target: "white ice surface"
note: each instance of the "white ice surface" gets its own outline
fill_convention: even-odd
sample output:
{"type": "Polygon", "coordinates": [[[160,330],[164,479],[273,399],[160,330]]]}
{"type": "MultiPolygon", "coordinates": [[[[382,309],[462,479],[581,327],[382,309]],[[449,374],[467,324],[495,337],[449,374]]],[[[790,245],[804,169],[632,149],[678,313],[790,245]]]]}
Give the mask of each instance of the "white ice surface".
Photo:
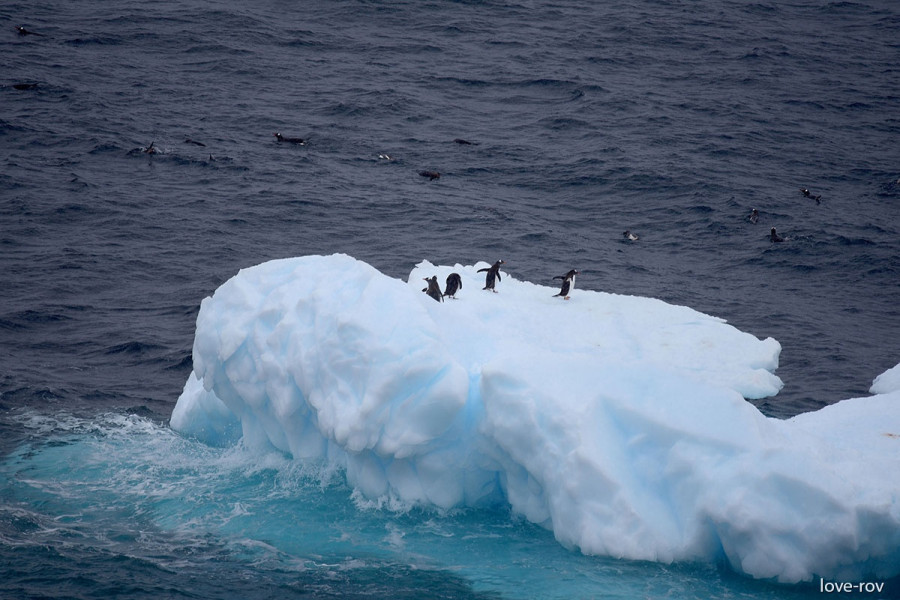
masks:
{"type": "Polygon", "coordinates": [[[277,260],[242,271],[201,303],[193,352],[194,370],[173,413],[171,427],[214,444],[232,443],[242,435],[245,444],[277,448],[300,460],[322,461],[345,468],[348,483],[369,499],[386,497],[443,508],[508,504],[513,511],[552,530],[561,544],[592,554],[659,561],[726,559],[737,571],[790,583],[818,576],[846,581],[897,576],[900,571],[900,373],[897,367],[877,379],[871,398],[852,399],[785,421],[765,417],[745,399],[774,395],[783,383],[774,375],[781,347],[774,339],[760,340],[708,315],[656,300],[575,289],[568,301],[553,296],[559,289],[519,281],[504,272],[495,292],[483,291],[485,263],[450,267],[420,263],[404,283],[346,255],[277,260]],[[423,293],[425,276],[437,275],[441,285],[451,271],[461,274],[464,285],[457,298],[438,303],[423,293]]]}

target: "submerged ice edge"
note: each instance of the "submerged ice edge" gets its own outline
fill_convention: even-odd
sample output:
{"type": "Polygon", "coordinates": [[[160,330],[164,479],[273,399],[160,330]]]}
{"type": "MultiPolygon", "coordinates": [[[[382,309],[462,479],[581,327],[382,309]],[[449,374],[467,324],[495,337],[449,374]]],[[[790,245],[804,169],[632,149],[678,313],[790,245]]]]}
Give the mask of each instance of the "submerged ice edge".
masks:
{"type": "Polygon", "coordinates": [[[767,418],[743,399],[776,394],[782,383],[774,374],[781,346],[773,339],[760,340],[708,315],[652,299],[574,290],[569,301],[554,296],[558,290],[517,280],[502,272],[494,294],[484,290],[484,264],[448,267],[422,262],[403,283],[343,254],[278,260],[241,271],[201,304],[194,346],[194,370],[172,415],[172,428],[214,444],[229,444],[241,435],[246,444],[277,448],[299,460],[322,459],[345,469],[348,483],[368,499],[393,495],[406,501],[444,507],[508,504],[514,511],[552,530],[559,543],[592,554],[657,561],[726,559],[734,569],[752,576],[794,582],[826,577],[896,576],[900,570],[900,510],[894,485],[900,441],[899,391],[844,402],[786,421],[767,418]],[[464,283],[456,299],[438,302],[422,292],[425,278],[445,279],[453,271],[464,283]]]}
{"type": "MultiPolygon", "coordinates": [[[[640,594],[656,597],[679,592],[721,597],[741,591],[746,597],[768,597],[767,588],[730,578],[713,566],[693,563],[674,566],[603,558],[565,551],[550,535],[522,519],[510,518],[507,511],[470,509],[439,511],[393,499],[369,500],[345,486],[343,473],[328,471],[328,465],[297,461],[278,451],[260,452],[240,444],[214,449],[143,416],[104,413],[78,417],[21,410],[13,419],[17,426],[36,435],[0,462],[2,486],[17,497],[17,504],[0,507],[0,518],[9,517],[8,528],[0,527],[0,533],[13,555],[38,570],[60,566],[86,574],[78,557],[95,553],[123,558],[123,579],[129,580],[130,566],[157,568],[159,576],[181,587],[186,573],[219,585],[266,589],[281,581],[297,587],[299,580],[336,586],[334,595],[353,595],[344,585],[357,585],[371,596],[396,597],[393,588],[378,593],[363,583],[370,576],[394,581],[408,572],[410,589],[420,590],[419,596],[437,593],[434,586],[451,585],[446,597],[506,597],[581,598],[608,592],[625,598],[640,594]],[[264,573],[265,582],[244,579],[251,564],[253,572],[264,573]],[[49,557],[41,550],[49,547],[61,549],[49,557]]],[[[108,562],[92,572],[108,584],[108,562]]],[[[18,590],[13,575],[3,589],[18,590]]],[[[796,589],[800,596],[808,586],[796,589]]]]}

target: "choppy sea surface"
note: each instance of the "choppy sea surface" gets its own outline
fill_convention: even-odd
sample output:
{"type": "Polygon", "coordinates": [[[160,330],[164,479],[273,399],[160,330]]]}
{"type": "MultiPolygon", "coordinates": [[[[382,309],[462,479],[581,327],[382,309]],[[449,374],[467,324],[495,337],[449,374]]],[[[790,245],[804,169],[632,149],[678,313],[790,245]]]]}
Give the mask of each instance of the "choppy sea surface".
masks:
{"type": "Polygon", "coordinates": [[[191,368],[193,325],[201,301],[240,269],[279,257],[344,252],[402,279],[423,258],[439,265],[505,259],[507,273],[541,284],[573,267],[582,271],[578,287],[658,298],[724,318],[741,330],[780,341],[782,392],[756,404],[766,414],[781,419],[866,393],[873,378],[900,360],[900,5],[886,0],[861,2],[514,1],[142,2],[6,2],[0,5],[0,540],[0,596],[12,598],[785,598],[821,596],[817,583],[789,587],[748,580],[719,565],[637,563],[582,555],[557,545],[551,533],[506,514],[472,511],[444,514],[366,503],[345,486],[340,475],[274,455],[206,447],[168,430],[167,420],[191,368]],[[305,146],[277,142],[274,132],[307,139],[305,146]],[[772,226],[785,241],[769,241],[772,226]]]}

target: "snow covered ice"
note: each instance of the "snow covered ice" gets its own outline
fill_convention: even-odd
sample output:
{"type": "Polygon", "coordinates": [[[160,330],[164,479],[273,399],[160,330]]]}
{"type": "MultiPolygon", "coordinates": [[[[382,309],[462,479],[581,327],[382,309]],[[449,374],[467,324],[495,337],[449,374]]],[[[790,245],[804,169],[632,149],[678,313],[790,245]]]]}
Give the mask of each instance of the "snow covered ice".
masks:
{"type": "Polygon", "coordinates": [[[781,347],[774,339],[759,340],[714,317],[652,299],[574,289],[568,301],[553,296],[559,289],[520,281],[503,271],[496,294],[483,290],[485,263],[450,267],[421,262],[402,283],[345,254],[276,260],[242,271],[201,303],[193,351],[194,369],[171,417],[172,428],[218,446],[237,442],[280,450],[302,461],[321,461],[344,469],[348,483],[366,497],[445,508],[502,506],[550,529],[561,544],[586,553],[653,561],[727,560],[735,571],[792,583],[819,577],[843,580],[896,577],[900,571],[900,380],[894,367],[873,384],[873,397],[852,399],[784,421],[766,417],[744,399],[776,395],[783,383],[774,375],[781,347]],[[421,291],[434,274],[442,284],[451,271],[462,275],[463,287],[456,298],[437,302],[421,291]]]}

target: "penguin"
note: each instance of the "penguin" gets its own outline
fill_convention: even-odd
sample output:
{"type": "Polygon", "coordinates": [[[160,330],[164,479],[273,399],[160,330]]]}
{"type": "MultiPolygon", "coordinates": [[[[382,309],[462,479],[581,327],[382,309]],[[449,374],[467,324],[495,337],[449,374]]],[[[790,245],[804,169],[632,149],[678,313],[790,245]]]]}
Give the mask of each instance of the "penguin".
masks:
{"type": "Polygon", "coordinates": [[[755,224],[758,222],[759,216],[758,210],[754,208],[755,209],[752,209],[748,219],[751,223],[755,224]]]}
{"type": "Polygon", "coordinates": [[[454,138],[453,142],[460,145],[476,145],[478,144],[467,140],[459,138],[454,138]]]}
{"type": "Polygon", "coordinates": [[[205,145],[204,143],[188,138],[184,141],[185,144],[189,144],[198,146],[202,147],[206,147],[206,143],[205,145]]]}
{"type": "Polygon", "coordinates": [[[459,274],[455,273],[451,273],[446,280],[446,287],[443,295],[455,299],[455,294],[457,291],[462,289],[462,280],[459,274]]]}
{"type": "Polygon", "coordinates": [[[500,272],[499,270],[501,265],[506,263],[502,259],[495,262],[491,267],[480,269],[476,272],[486,272],[486,284],[483,290],[490,290],[496,293],[495,284],[497,281],[501,281],[500,272]]]}
{"type": "Polygon", "coordinates": [[[441,176],[439,172],[433,171],[418,171],[420,176],[429,178],[430,182],[432,180],[439,179],[441,176]]]}
{"type": "Polygon", "coordinates": [[[38,83],[16,83],[18,84],[13,84],[13,88],[17,90],[32,90],[38,87],[38,83]]]}
{"type": "Polygon", "coordinates": [[[155,147],[155,141],[146,147],[141,147],[130,150],[127,153],[128,156],[133,156],[143,154],[153,155],[161,152],[155,147]]]}
{"type": "Polygon", "coordinates": [[[285,142],[293,144],[302,145],[306,145],[306,140],[296,137],[286,137],[279,133],[274,133],[273,136],[280,142],[285,142]]]}
{"type": "Polygon", "coordinates": [[[24,26],[17,26],[16,29],[19,35],[21,36],[34,35],[38,36],[42,36],[43,34],[38,33],[27,30],[24,26]]]}
{"type": "Polygon", "coordinates": [[[820,204],[821,200],[821,195],[819,195],[813,196],[810,191],[806,188],[800,188],[801,193],[807,198],[809,198],[815,200],[817,205],[820,204]]]}
{"type": "Polygon", "coordinates": [[[439,285],[437,281],[437,277],[435,276],[429,278],[422,278],[428,282],[428,286],[422,290],[424,292],[438,302],[442,302],[443,300],[439,285]]]}
{"type": "Polygon", "coordinates": [[[629,231],[631,230],[626,230],[623,234],[623,238],[629,241],[635,241],[639,240],[639,236],[638,236],[629,231]]]}
{"type": "Polygon", "coordinates": [[[783,242],[785,238],[783,238],[776,233],[776,228],[772,227],[770,234],[770,241],[774,243],[783,242]]]}
{"type": "Polygon", "coordinates": [[[572,269],[564,275],[555,277],[552,279],[562,279],[561,291],[553,297],[562,297],[566,300],[570,299],[569,293],[574,289],[575,281],[575,277],[580,273],[576,270],[572,269]]]}
{"type": "Polygon", "coordinates": [[[394,160],[392,157],[387,154],[383,153],[378,155],[378,158],[384,160],[390,161],[394,160]]]}

